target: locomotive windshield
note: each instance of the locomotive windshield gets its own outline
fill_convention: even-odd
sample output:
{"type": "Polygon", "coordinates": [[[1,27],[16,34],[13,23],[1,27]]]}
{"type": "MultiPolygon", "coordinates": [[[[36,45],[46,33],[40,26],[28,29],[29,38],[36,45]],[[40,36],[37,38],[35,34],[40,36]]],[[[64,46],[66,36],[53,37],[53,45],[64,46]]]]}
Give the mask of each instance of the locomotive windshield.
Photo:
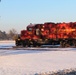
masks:
{"type": "Polygon", "coordinates": [[[32,28],[27,28],[28,31],[32,31],[32,28]]]}

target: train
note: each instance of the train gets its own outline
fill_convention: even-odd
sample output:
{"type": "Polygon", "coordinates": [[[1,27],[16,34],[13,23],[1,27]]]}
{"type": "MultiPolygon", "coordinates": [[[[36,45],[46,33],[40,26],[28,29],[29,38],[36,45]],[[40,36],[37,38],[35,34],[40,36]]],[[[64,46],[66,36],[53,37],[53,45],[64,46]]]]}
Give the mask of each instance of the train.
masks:
{"type": "Polygon", "coordinates": [[[18,36],[15,40],[15,42],[16,46],[29,47],[41,47],[43,45],[60,45],[60,47],[68,47],[73,46],[71,47],[76,47],[76,22],[72,22],[66,23],[65,22],[61,23],[47,22],[46,23],[40,24],[34,24],[30,23],[26,28],[25,30],[21,30],[20,35],[18,35],[18,36]]]}

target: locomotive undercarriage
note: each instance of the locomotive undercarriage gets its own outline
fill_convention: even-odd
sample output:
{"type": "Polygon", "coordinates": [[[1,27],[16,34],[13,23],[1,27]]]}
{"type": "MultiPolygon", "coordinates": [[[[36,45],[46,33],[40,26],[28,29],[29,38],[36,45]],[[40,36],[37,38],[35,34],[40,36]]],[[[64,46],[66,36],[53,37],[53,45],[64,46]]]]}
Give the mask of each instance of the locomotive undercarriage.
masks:
{"type": "Polygon", "coordinates": [[[52,46],[57,45],[61,45],[59,47],[65,48],[66,47],[76,47],[76,39],[50,39],[40,40],[42,39],[37,40],[33,40],[29,39],[30,40],[26,39],[28,40],[18,40],[17,38],[16,42],[16,46],[29,47],[41,47],[43,45],[54,45],[52,46]]]}
{"type": "Polygon", "coordinates": [[[64,39],[60,41],[60,46],[64,48],[65,47],[76,47],[76,39],[64,39]]]}
{"type": "Polygon", "coordinates": [[[36,41],[32,40],[28,39],[30,40],[19,40],[21,41],[16,40],[16,46],[29,47],[37,47],[38,46],[39,48],[40,44],[36,41]]]}

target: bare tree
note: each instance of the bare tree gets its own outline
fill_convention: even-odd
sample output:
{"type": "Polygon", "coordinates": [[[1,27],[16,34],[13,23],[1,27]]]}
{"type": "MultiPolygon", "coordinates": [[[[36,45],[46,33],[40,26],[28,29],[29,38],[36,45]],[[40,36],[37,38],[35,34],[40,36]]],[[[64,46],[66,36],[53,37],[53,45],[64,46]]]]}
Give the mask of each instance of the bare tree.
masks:
{"type": "Polygon", "coordinates": [[[8,38],[6,32],[4,30],[3,33],[0,29],[0,40],[7,40],[8,38]]]}
{"type": "Polygon", "coordinates": [[[11,29],[11,31],[10,29],[8,34],[9,38],[14,40],[15,39],[16,39],[18,33],[17,32],[15,29],[11,29]]]}

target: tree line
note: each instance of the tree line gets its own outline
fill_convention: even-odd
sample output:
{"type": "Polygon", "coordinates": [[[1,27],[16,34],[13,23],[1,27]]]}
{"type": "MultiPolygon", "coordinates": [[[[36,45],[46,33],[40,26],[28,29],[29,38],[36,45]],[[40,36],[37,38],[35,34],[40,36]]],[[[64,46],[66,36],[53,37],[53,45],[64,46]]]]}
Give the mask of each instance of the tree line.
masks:
{"type": "Polygon", "coordinates": [[[5,31],[1,31],[0,29],[0,40],[15,40],[17,38],[18,34],[16,30],[14,29],[12,29],[8,31],[10,32],[6,33],[5,31]]]}

